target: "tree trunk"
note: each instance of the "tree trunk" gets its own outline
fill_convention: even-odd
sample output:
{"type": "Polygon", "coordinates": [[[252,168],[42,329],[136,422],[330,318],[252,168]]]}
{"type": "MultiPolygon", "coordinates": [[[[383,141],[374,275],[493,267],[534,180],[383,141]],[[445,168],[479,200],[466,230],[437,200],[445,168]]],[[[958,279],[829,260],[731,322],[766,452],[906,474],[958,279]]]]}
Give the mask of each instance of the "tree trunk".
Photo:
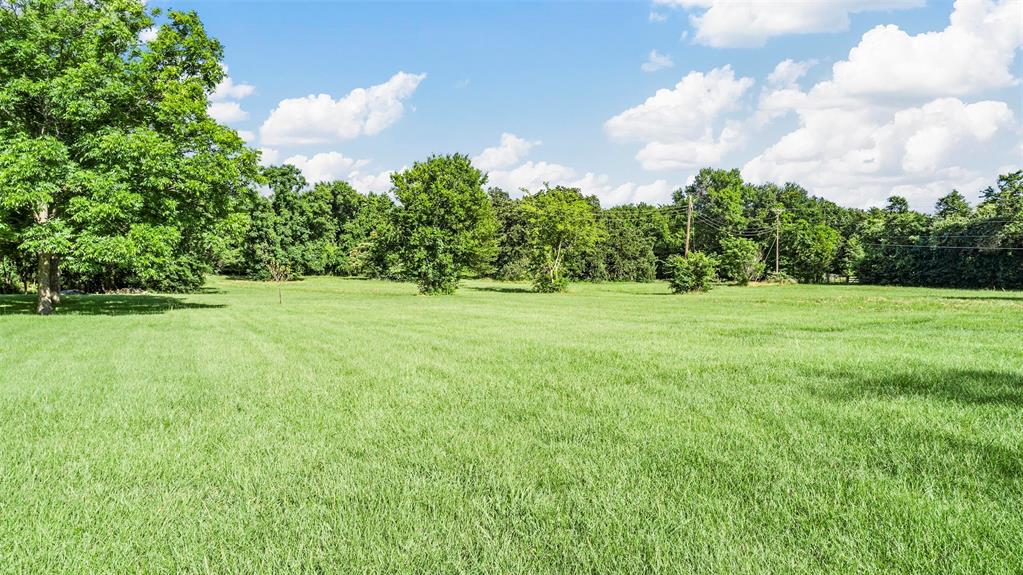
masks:
{"type": "MultiPolygon", "coordinates": [[[[42,253],[38,254],[37,288],[37,314],[42,315],[51,315],[55,305],[53,290],[55,283],[54,275],[55,271],[55,259],[51,254],[42,253]]],[[[43,205],[36,214],[36,221],[40,224],[45,224],[49,219],[49,206],[43,205]]]]}
{"type": "Polygon", "coordinates": [[[38,288],[37,307],[37,313],[41,315],[50,315],[54,310],[55,304],[52,291],[53,279],[52,259],[50,255],[46,254],[40,254],[39,259],[37,283],[38,288]]]}
{"type": "Polygon", "coordinates": [[[50,285],[51,299],[54,306],[59,306],[61,302],[61,287],[59,261],[60,262],[59,257],[51,256],[50,261],[50,285]]]}

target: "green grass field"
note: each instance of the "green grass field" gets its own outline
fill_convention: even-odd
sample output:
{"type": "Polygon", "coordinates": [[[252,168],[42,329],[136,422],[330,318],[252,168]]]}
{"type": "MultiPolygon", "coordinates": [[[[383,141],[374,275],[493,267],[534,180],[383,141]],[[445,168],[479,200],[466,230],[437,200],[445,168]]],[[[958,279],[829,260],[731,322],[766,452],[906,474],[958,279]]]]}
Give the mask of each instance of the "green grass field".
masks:
{"type": "Polygon", "coordinates": [[[1023,293],[842,286],[723,287],[699,296],[671,296],[664,284],[573,285],[569,294],[539,295],[513,284],[466,282],[454,297],[417,297],[414,286],[373,281],[314,278],[284,286],[281,306],[275,285],[214,279],[206,293],[189,296],[71,296],[51,319],[31,316],[32,298],[0,295],[0,571],[15,573],[209,572],[214,573],[1010,573],[1023,569],[1023,293]]]}

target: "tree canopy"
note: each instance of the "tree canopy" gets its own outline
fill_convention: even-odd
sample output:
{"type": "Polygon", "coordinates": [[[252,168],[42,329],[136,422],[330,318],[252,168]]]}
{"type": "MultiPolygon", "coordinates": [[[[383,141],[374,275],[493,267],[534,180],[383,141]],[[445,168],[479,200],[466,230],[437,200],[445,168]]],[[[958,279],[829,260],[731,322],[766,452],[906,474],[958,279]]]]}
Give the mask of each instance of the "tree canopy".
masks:
{"type": "Polygon", "coordinates": [[[522,205],[527,227],[527,244],[529,248],[532,274],[535,290],[543,292],[563,291],[567,287],[566,264],[569,258],[583,256],[592,250],[607,235],[598,224],[597,213],[599,209],[576,188],[548,187],[524,198],[522,205]]]}
{"type": "Polygon", "coordinates": [[[492,263],[498,252],[496,233],[498,224],[489,197],[483,189],[487,176],[474,167],[467,156],[456,154],[448,156],[433,156],[423,162],[417,162],[409,169],[392,175],[393,192],[399,204],[395,211],[394,223],[396,244],[406,276],[414,280],[422,293],[451,293],[456,289],[458,279],[463,272],[485,273],[490,271],[492,263]]]}
{"type": "Polygon", "coordinates": [[[59,300],[58,268],[74,278],[77,284],[99,289],[125,285],[177,291],[199,286],[208,267],[201,257],[206,237],[229,212],[234,197],[246,193],[256,176],[257,153],[245,147],[236,132],[218,124],[207,115],[208,97],[224,76],[221,44],[207,35],[197,15],[190,12],[168,12],[153,41],[143,43],[138,35],[154,23],[154,15],[141,0],[24,0],[0,2],[0,175],[0,219],[16,238],[17,249],[37,261],[38,311],[46,315],[59,300]]]}
{"type": "Polygon", "coordinates": [[[393,176],[387,193],[363,194],[341,180],[310,184],[295,165],[259,167],[259,154],[208,115],[209,97],[225,76],[222,45],[207,34],[196,13],[152,10],[141,0],[0,0],[0,292],[36,289],[39,313],[50,313],[59,302],[62,285],[92,292],[129,288],[180,292],[198,288],[210,272],[264,279],[329,274],[412,280],[423,293],[452,293],[463,275],[475,274],[513,280],[532,279],[536,291],[562,291],[570,281],[648,281],[659,278],[706,287],[713,276],[741,284],[762,279],[776,261],[781,272],[805,282],[852,281],[885,284],[1023,289],[1023,170],[1004,174],[972,204],[956,189],[938,199],[931,214],[914,211],[905,197],[892,196],[885,207],[855,210],[815,196],[796,183],[750,183],[737,170],[703,169],[665,205],[621,205],[604,209],[597,198],[579,189],[545,184],[541,190],[484,190],[489,178],[461,154],[432,156],[393,176]],[[699,262],[681,262],[687,232],[699,262]],[[155,37],[144,43],[139,34],[157,24],[155,37]]]}

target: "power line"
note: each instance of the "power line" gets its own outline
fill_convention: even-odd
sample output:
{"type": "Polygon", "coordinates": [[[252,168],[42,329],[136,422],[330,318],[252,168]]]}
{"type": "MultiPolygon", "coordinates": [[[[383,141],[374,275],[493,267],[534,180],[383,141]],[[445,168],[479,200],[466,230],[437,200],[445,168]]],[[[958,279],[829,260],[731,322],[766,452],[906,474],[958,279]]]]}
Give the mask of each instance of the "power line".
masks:
{"type": "Polygon", "coordinates": [[[892,244],[885,243],[881,244],[863,244],[861,245],[872,247],[895,247],[904,248],[927,249],[959,249],[974,250],[997,251],[1023,251],[1023,247],[998,247],[976,246],[954,246],[932,245],[906,244],[892,244]]]}
{"type": "Polygon", "coordinates": [[[703,220],[701,216],[697,215],[696,219],[704,224],[724,233],[737,236],[756,237],[762,236],[773,231],[769,228],[749,229],[734,232],[727,228],[715,224],[709,221],[703,220]]]}

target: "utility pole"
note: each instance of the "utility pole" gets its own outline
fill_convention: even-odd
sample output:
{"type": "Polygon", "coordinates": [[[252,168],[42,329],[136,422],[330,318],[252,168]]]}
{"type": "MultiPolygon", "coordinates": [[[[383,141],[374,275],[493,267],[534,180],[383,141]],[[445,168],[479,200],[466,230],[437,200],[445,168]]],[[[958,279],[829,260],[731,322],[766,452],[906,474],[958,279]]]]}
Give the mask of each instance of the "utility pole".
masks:
{"type": "Polygon", "coordinates": [[[691,193],[687,193],[688,202],[686,235],[685,246],[685,257],[688,258],[690,250],[690,243],[693,214],[693,201],[691,193]]]}
{"type": "Polygon", "coordinates": [[[776,208],[773,210],[776,216],[776,247],[775,270],[776,274],[780,272],[780,215],[784,210],[780,208],[776,208]]]}

